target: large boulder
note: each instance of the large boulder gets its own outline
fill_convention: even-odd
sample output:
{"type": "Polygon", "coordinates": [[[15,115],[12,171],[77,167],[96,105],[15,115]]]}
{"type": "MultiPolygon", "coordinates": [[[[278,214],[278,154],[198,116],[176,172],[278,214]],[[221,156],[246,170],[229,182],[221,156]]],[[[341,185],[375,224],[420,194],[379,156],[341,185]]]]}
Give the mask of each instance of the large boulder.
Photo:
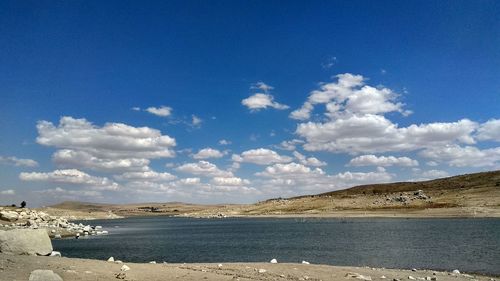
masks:
{"type": "Polygon", "coordinates": [[[39,270],[41,269],[32,271],[29,277],[29,281],[63,281],[63,279],[56,273],[55,273],[51,270],[39,270]]]}
{"type": "Polygon", "coordinates": [[[0,219],[3,220],[7,221],[12,222],[17,220],[19,216],[17,212],[11,211],[1,211],[0,214],[0,219]]]}
{"type": "Polygon", "coordinates": [[[0,230],[0,252],[9,254],[28,255],[43,255],[43,256],[51,254],[53,248],[49,237],[45,229],[15,229],[13,230],[4,231],[0,230]]]}

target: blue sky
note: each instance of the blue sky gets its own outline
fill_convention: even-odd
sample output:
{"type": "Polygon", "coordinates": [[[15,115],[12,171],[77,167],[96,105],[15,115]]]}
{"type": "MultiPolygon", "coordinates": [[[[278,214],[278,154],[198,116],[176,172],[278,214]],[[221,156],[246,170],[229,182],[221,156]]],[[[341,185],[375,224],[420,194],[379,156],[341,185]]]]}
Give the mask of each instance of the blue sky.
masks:
{"type": "Polygon", "coordinates": [[[500,26],[498,1],[150,1],[1,1],[0,11],[0,205],[27,199],[34,206],[69,200],[116,202],[175,201],[212,203],[229,202],[253,202],[267,198],[323,192],[366,183],[427,179],[471,172],[500,169],[500,26]]]}

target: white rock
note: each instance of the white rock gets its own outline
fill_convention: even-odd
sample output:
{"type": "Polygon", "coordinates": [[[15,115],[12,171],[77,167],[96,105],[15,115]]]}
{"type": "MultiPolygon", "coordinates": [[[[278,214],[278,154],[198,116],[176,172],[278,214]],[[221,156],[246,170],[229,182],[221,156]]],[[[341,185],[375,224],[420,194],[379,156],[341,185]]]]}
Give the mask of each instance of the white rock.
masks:
{"type": "Polygon", "coordinates": [[[151,261],[148,263],[152,264],[156,264],[156,261],[151,261]]]}
{"type": "Polygon", "coordinates": [[[264,273],[268,271],[264,269],[258,269],[258,273],[264,273]]]}
{"type": "Polygon", "coordinates": [[[122,271],[126,271],[130,270],[130,267],[126,266],[128,265],[123,265],[120,270],[122,271]]]}
{"type": "Polygon", "coordinates": [[[270,263],[275,264],[279,263],[278,262],[276,259],[272,259],[270,262],[270,263]]]}
{"type": "Polygon", "coordinates": [[[460,274],[460,271],[457,269],[456,269],[451,272],[454,274],[460,274]]]}
{"type": "Polygon", "coordinates": [[[124,263],[120,260],[116,260],[115,263],[120,264],[124,263]]]}
{"type": "Polygon", "coordinates": [[[58,251],[52,251],[50,255],[48,256],[55,257],[60,257],[62,256],[60,252],[58,251]]]}
{"type": "Polygon", "coordinates": [[[54,238],[57,239],[61,239],[62,238],[61,234],[55,234],[54,238]]]}
{"type": "Polygon", "coordinates": [[[408,276],[408,279],[411,280],[416,280],[416,278],[412,276],[408,276]]]}
{"type": "Polygon", "coordinates": [[[302,261],[302,264],[308,264],[306,265],[310,264],[310,263],[306,261],[302,261]]]}
{"type": "Polygon", "coordinates": [[[11,211],[1,211],[0,214],[0,219],[3,220],[7,221],[12,222],[17,220],[19,216],[18,213],[11,211]]]}
{"type": "Polygon", "coordinates": [[[50,254],[53,250],[51,242],[46,230],[42,229],[35,230],[33,229],[15,229],[6,231],[0,230],[0,252],[9,254],[28,255],[41,255],[45,256],[50,254]]]}
{"type": "Polygon", "coordinates": [[[114,257],[110,257],[110,259],[109,257],[107,261],[110,262],[115,262],[114,257]]]}
{"type": "Polygon", "coordinates": [[[222,264],[218,264],[218,268],[222,268],[223,265],[222,264]]]}
{"type": "Polygon", "coordinates": [[[51,270],[35,270],[33,271],[32,271],[29,277],[29,281],[63,281],[63,280],[59,275],[55,273],[51,270]]]}

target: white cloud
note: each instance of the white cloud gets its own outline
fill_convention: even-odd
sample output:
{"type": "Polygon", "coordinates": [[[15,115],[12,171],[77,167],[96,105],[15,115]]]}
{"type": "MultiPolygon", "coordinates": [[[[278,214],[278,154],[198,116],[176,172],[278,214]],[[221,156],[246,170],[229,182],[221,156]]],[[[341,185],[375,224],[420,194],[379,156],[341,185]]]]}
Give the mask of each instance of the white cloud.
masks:
{"type": "Polygon", "coordinates": [[[384,169],[375,172],[359,173],[348,172],[331,175],[326,174],[322,169],[318,168],[313,169],[301,164],[292,162],[285,164],[276,164],[268,167],[263,171],[256,174],[257,176],[266,179],[257,183],[268,194],[276,196],[291,196],[307,194],[312,194],[336,190],[361,184],[387,182],[392,179],[392,175],[387,173],[384,169]]]}
{"type": "Polygon", "coordinates": [[[283,110],[289,108],[288,106],[274,101],[274,97],[272,95],[260,93],[257,93],[245,99],[243,99],[241,103],[252,111],[257,111],[261,109],[265,109],[269,107],[274,108],[279,110],[283,110]]]}
{"type": "Polygon", "coordinates": [[[477,132],[477,139],[480,140],[492,140],[498,142],[500,142],[500,119],[492,119],[480,125],[480,127],[477,132]]]}
{"type": "Polygon", "coordinates": [[[442,146],[425,149],[419,153],[420,156],[431,160],[438,163],[445,163],[451,166],[458,167],[500,167],[500,147],[491,148],[482,150],[473,146],[445,145],[447,146],[442,146]]]}
{"type": "Polygon", "coordinates": [[[257,89],[261,90],[266,93],[267,93],[274,89],[275,88],[271,86],[261,81],[260,81],[251,86],[251,89],[257,89]]]}
{"type": "Polygon", "coordinates": [[[320,84],[320,89],[312,91],[308,99],[301,108],[294,111],[290,114],[291,119],[304,120],[309,119],[315,104],[326,104],[327,111],[326,115],[332,118],[342,114],[382,114],[396,111],[406,115],[412,113],[403,109],[403,104],[396,101],[398,95],[388,88],[377,88],[370,86],[364,84],[365,78],[360,75],[355,75],[348,73],[336,75],[337,82],[325,83],[320,84]]]}
{"type": "Polygon", "coordinates": [[[13,189],[9,189],[7,190],[2,190],[0,191],[0,195],[15,195],[15,191],[13,189]]]}
{"type": "Polygon", "coordinates": [[[18,166],[31,167],[37,167],[39,163],[34,160],[30,159],[25,159],[14,157],[8,157],[0,156],[0,164],[12,165],[15,166],[20,167],[18,166]]]}
{"type": "Polygon", "coordinates": [[[145,110],[148,112],[155,115],[162,117],[167,117],[171,115],[172,109],[171,107],[165,106],[161,106],[159,107],[149,107],[145,110]]]}
{"type": "Polygon", "coordinates": [[[207,161],[200,161],[196,163],[188,163],[180,166],[175,169],[177,171],[197,175],[208,177],[231,177],[234,175],[230,172],[219,169],[216,165],[207,161]]]}
{"type": "Polygon", "coordinates": [[[60,200],[77,200],[81,201],[83,197],[88,199],[93,200],[103,199],[103,195],[100,191],[92,190],[69,190],[58,187],[55,188],[36,191],[34,192],[41,194],[47,195],[53,198],[60,200]]]}
{"type": "Polygon", "coordinates": [[[294,151],[293,154],[299,161],[302,164],[307,166],[311,166],[318,167],[327,165],[327,163],[320,160],[314,157],[307,157],[296,151],[294,151]]]}
{"type": "Polygon", "coordinates": [[[142,109],[139,107],[132,107],[131,110],[135,111],[139,111],[142,109]]]}
{"type": "Polygon", "coordinates": [[[422,179],[420,180],[429,180],[433,179],[446,177],[449,176],[448,172],[440,170],[430,170],[423,172],[421,175],[422,179]]]}
{"type": "Polygon", "coordinates": [[[245,151],[240,155],[234,154],[233,153],[232,160],[236,162],[241,162],[252,163],[262,165],[267,165],[275,163],[283,163],[290,162],[293,158],[286,156],[281,156],[276,152],[272,150],[263,148],[254,149],[245,151]]]}
{"type": "Polygon", "coordinates": [[[42,145],[88,152],[96,157],[103,158],[155,158],[172,157],[176,154],[172,149],[176,144],[175,139],[163,134],[158,130],[146,127],[134,127],[120,123],[107,123],[102,127],[96,126],[84,119],[77,119],[70,117],[62,117],[58,126],[54,126],[51,122],[45,121],[39,121],[37,125],[38,133],[37,142],[42,145]]]}
{"type": "Polygon", "coordinates": [[[192,121],[191,122],[192,126],[198,127],[199,126],[200,126],[203,121],[202,119],[193,114],[191,117],[192,117],[192,121]]]}
{"type": "Polygon", "coordinates": [[[200,184],[201,181],[200,178],[194,177],[196,178],[186,178],[180,179],[174,183],[177,185],[195,185],[200,184]]]}
{"type": "Polygon", "coordinates": [[[216,149],[208,148],[204,148],[200,150],[195,154],[193,156],[194,159],[201,159],[216,158],[220,158],[224,156],[224,153],[216,149]]]}
{"type": "Polygon", "coordinates": [[[160,173],[155,171],[149,170],[151,171],[135,172],[127,172],[123,174],[115,176],[115,179],[125,181],[170,181],[176,179],[176,176],[173,175],[167,172],[162,172],[160,173]]]}
{"type": "Polygon", "coordinates": [[[382,115],[365,114],[360,116],[356,115],[352,115],[322,123],[317,123],[311,122],[299,124],[297,128],[296,133],[306,139],[305,149],[311,151],[322,151],[356,153],[379,153],[393,151],[408,151],[435,146],[440,146],[454,142],[460,142],[469,144],[474,143],[471,133],[475,130],[478,124],[465,118],[457,122],[445,123],[435,123],[416,125],[400,128],[382,115]]]}
{"type": "Polygon", "coordinates": [[[302,144],[305,142],[302,140],[296,139],[292,139],[294,140],[285,141],[281,142],[279,146],[277,146],[277,148],[291,151],[295,150],[297,145],[302,144]]]}
{"type": "Polygon", "coordinates": [[[219,140],[219,145],[229,145],[233,142],[224,139],[220,139],[222,140],[219,140]]]}
{"type": "Polygon", "coordinates": [[[76,169],[67,169],[63,170],[56,170],[52,172],[43,173],[35,172],[24,172],[20,173],[19,178],[24,181],[37,181],[59,183],[72,184],[83,185],[88,187],[92,189],[101,190],[118,190],[120,186],[116,183],[112,181],[105,177],[100,177],[92,176],[76,169]]]}
{"type": "Polygon", "coordinates": [[[52,157],[53,161],[60,167],[76,167],[85,168],[98,171],[121,171],[125,170],[132,171],[145,171],[149,169],[148,166],[150,162],[148,159],[140,158],[125,158],[113,159],[99,158],[92,155],[92,154],[85,151],[77,151],[69,149],[63,149],[55,152],[52,157]]]}
{"type": "Polygon", "coordinates": [[[238,186],[247,185],[251,183],[248,180],[239,178],[240,177],[215,177],[212,179],[212,183],[219,186],[238,186]]]}
{"type": "Polygon", "coordinates": [[[418,166],[419,164],[417,160],[414,160],[408,157],[382,156],[378,157],[374,155],[361,155],[350,160],[349,165],[352,166],[380,166],[384,167],[389,166],[406,166],[404,167],[418,166]]]}

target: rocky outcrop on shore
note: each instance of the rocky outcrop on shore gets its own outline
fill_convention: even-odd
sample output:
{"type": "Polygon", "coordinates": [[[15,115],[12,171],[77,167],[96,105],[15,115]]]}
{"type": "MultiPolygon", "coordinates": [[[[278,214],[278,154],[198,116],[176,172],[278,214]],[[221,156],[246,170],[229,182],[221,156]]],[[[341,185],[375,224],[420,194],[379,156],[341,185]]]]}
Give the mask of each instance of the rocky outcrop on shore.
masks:
{"type": "Polygon", "coordinates": [[[51,238],[59,238],[71,236],[79,237],[81,235],[99,235],[108,234],[107,230],[102,230],[102,227],[98,226],[85,225],[81,223],[77,224],[69,221],[65,218],[56,216],[52,216],[42,211],[37,211],[32,209],[22,208],[17,209],[0,207],[0,227],[7,229],[44,229],[51,238]]]}

